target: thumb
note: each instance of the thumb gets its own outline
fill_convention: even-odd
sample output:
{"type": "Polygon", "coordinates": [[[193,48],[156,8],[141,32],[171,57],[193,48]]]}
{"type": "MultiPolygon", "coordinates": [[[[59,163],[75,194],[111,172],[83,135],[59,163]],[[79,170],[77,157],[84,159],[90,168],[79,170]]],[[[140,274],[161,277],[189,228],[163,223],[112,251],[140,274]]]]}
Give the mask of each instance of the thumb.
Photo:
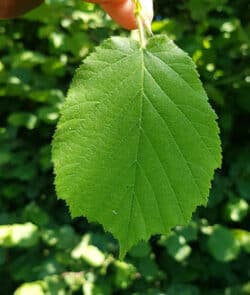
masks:
{"type": "MultiPolygon", "coordinates": [[[[127,29],[132,30],[137,28],[137,24],[136,19],[134,13],[134,4],[133,0],[88,0],[88,2],[98,3],[113,19],[115,21],[123,27],[127,29]]],[[[142,13],[148,23],[151,23],[153,18],[153,0],[139,0],[141,1],[142,9],[142,13]]]]}

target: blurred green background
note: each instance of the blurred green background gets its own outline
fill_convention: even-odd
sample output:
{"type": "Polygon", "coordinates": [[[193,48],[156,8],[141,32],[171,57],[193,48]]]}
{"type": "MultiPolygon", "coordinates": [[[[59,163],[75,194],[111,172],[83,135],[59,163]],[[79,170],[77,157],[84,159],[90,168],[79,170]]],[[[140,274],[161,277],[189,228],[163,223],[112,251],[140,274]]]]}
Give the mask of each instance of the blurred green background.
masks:
{"type": "Polygon", "coordinates": [[[231,295],[250,294],[250,217],[249,213],[250,191],[250,6],[249,0],[157,0],[155,4],[156,14],[153,30],[155,34],[166,34],[191,55],[197,66],[211,102],[218,114],[224,153],[223,168],[216,173],[207,208],[198,208],[190,225],[184,228],[177,227],[170,237],[155,236],[147,243],[141,243],[130,251],[124,261],[118,261],[118,243],[97,224],[90,224],[83,218],[71,219],[64,202],[56,200],[50,154],[50,145],[61,106],[75,70],[86,56],[104,39],[112,35],[129,35],[110,20],[97,8],[80,0],[47,0],[45,5],[23,17],[15,20],[0,22],[0,278],[1,294],[30,295],[53,294],[57,295],[72,294],[100,295],[113,294],[156,295],[231,295]]]}

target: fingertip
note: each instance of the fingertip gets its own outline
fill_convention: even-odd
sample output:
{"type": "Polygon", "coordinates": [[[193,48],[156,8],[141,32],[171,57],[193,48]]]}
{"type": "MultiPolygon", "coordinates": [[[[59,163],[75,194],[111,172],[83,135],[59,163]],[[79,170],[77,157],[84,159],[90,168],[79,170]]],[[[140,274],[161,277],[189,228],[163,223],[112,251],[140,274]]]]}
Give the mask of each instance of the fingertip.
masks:
{"type": "MultiPolygon", "coordinates": [[[[111,16],[113,20],[126,29],[131,30],[137,29],[137,23],[134,11],[135,9],[134,1],[132,0],[87,0],[88,2],[97,3],[111,16]]],[[[153,0],[141,0],[142,8],[142,13],[148,23],[151,24],[153,17],[153,0]]]]}
{"type": "Polygon", "coordinates": [[[132,30],[137,28],[137,24],[136,19],[134,13],[134,4],[132,0],[125,0],[116,2],[111,1],[101,4],[101,7],[111,16],[113,20],[123,27],[129,30],[132,30]]]}

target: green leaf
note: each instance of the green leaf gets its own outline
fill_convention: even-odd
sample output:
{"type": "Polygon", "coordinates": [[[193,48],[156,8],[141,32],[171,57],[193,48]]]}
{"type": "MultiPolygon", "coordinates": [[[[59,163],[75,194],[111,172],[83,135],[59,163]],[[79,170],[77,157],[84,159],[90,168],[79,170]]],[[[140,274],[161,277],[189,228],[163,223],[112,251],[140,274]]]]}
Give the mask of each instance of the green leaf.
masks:
{"type": "Polygon", "coordinates": [[[90,237],[91,236],[88,235],[84,236],[80,243],[72,250],[71,254],[72,258],[77,259],[81,258],[85,261],[90,265],[94,267],[99,267],[103,265],[105,260],[105,256],[98,248],[94,246],[89,244],[90,237]]]}
{"type": "Polygon", "coordinates": [[[236,199],[229,200],[226,204],[223,211],[224,211],[223,214],[225,218],[226,221],[239,222],[241,222],[247,215],[249,210],[249,206],[247,202],[243,199],[235,198],[236,199]]]}
{"type": "Polygon", "coordinates": [[[26,223],[24,224],[1,225],[0,228],[0,246],[8,248],[9,247],[32,247],[36,245],[38,243],[39,237],[38,227],[35,225],[31,223],[26,223]]]}
{"type": "Polygon", "coordinates": [[[10,125],[17,127],[25,127],[30,130],[34,129],[36,127],[37,121],[37,117],[34,115],[29,113],[23,112],[19,112],[21,113],[13,113],[8,117],[8,121],[10,125]]]}
{"type": "Polygon", "coordinates": [[[30,283],[25,283],[18,288],[14,293],[14,295],[23,295],[28,294],[41,295],[45,295],[45,292],[43,290],[44,282],[42,281],[38,281],[30,283]]]}
{"type": "Polygon", "coordinates": [[[239,229],[237,229],[233,231],[235,237],[240,246],[248,253],[250,253],[250,233],[248,231],[239,229]]]}
{"type": "Polygon", "coordinates": [[[143,241],[140,242],[135,246],[130,249],[129,254],[132,257],[137,258],[141,258],[149,255],[151,250],[151,249],[148,243],[147,243],[143,241]]]}
{"type": "Polygon", "coordinates": [[[184,260],[188,257],[189,257],[192,251],[191,247],[187,244],[185,239],[183,236],[179,236],[175,234],[173,234],[169,236],[165,243],[166,245],[167,250],[170,256],[172,256],[176,261],[180,262],[184,260]]]}
{"type": "Polygon", "coordinates": [[[167,294],[170,295],[198,295],[200,294],[199,289],[195,286],[190,285],[186,284],[174,284],[167,290],[167,294]]]}
{"type": "Polygon", "coordinates": [[[135,278],[136,271],[135,267],[131,264],[121,261],[115,261],[115,271],[114,282],[116,286],[117,287],[121,289],[126,289],[130,286],[132,282],[135,278]]]}
{"type": "Polygon", "coordinates": [[[236,237],[232,231],[220,225],[216,225],[213,229],[211,236],[209,238],[207,243],[208,249],[210,253],[217,261],[224,262],[228,262],[233,260],[236,259],[239,254],[240,250],[240,244],[236,237]]]}
{"type": "Polygon", "coordinates": [[[87,59],[77,72],[62,111],[62,115],[54,138],[53,149],[53,158],[56,176],[55,182],[58,196],[67,201],[73,217],[85,215],[90,221],[96,221],[100,223],[119,240],[121,258],[135,244],[140,240],[147,240],[152,234],[159,233],[168,234],[175,225],[187,225],[197,205],[205,205],[215,169],[220,166],[221,152],[216,115],[210,106],[205,92],[200,82],[192,60],[164,35],[150,38],[146,49],[141,49],[138,42],[124,38],[112,38],[106,41],[87,59]]]}
{"type": "Polygon", "coordinates": [[[148,282],[151,282],[156,280],[161,274],[160,275],[160,270],[154,258],[148,256],[143,258],[138,261],[138,271],[143,278],[148,282]]]}

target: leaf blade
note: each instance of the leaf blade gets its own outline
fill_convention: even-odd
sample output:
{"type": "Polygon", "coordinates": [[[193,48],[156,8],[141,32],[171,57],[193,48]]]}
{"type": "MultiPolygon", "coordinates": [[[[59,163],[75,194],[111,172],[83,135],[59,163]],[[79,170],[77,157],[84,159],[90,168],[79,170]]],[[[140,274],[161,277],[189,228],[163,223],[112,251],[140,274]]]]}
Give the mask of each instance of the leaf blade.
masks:
{"type": "Polygon", "coordinates": [[[78,71],[70,89],[55,136],[53,146],[53,159],[55,166],[57,194],[67,201],[73,216],[85,216],[91,221],[98,221],[120,241],[122,257],[128,249],[142,239],[148,239],[150,235],[157,233],[168,234],[174,225],[184,225],[189,221],[196,206],[205,204],[214,170],[220,166],[221,158],[221,151],[215,114],[208,103],[208,99],[199,80],[194,64],[188,56],[164,36],[157,36],[150,39],[146,50],[139,49],[139,43],[123,38],[113,38],[105,42],[89,57],[78,71]]]}

